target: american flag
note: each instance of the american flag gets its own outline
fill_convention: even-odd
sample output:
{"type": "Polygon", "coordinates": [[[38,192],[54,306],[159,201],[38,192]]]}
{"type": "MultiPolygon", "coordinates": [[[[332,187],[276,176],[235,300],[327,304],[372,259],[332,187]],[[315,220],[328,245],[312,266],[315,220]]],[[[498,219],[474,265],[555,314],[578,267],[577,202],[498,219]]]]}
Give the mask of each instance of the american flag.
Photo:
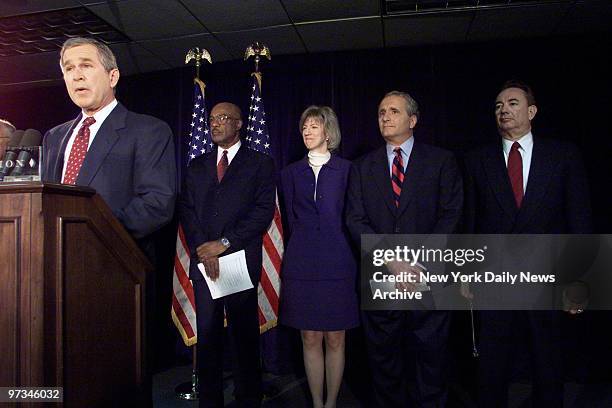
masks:
{"type": "MultiPolygon", "coordinates": [[[[260,331],[262,333],[271,328],[275,327],[277,323],[280,287],[280,272],[282,259],[284,251],[282,226],[278,202],[278,195],[276,195],[276,205],[273,221],[264,235],[262,251],[263,258],[261,279],[258,289],[258,295],[260,331]]],[[[265,154],[271,155],[270,139],[265,115],[264,102],[261,95],[261,73],[252,73],[253,81],[251,99],[248,120],[246,130],[246,140],[250,148],[265,154]]]]}
{"type": "MultiPolygon", "coordinates": [[[[173,292],[171,316],[186,345],[190,346],[197,343],[197,333],[194,290],[188,274],[190,258],[182,226],[179,225],[176,244],[176,249],[173,278],[173,292]]],[[[197,78],[194,81],[194,90],[193,107],[189,132],[189,144],[187,160],[188,165],[194,159],[212,150],[213,144],[211,139],[204,94],[205,84],[197,78]]]]}

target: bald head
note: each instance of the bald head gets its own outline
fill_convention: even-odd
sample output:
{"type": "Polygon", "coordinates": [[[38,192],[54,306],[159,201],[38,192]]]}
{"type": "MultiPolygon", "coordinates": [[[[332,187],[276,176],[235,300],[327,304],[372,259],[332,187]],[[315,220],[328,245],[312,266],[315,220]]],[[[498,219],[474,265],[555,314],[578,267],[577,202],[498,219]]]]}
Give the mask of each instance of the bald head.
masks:
{"type": "Polygon", "coordinates": [[[239,141],[240,137],[240,130],[242,127],[242,114],[240,109],[237,105],[227,102],[223,102],[214,106],[210,114],[209,118],[213,142],[223,149],[227,149],[239,141]]]}
{"type": "Polygon", "coordinates": [[[236,105],[232,103],[228,102],[223,102],[216,104],[211,112],[211,116],[213,111],[217,110],[221,110],[225,112],[229,112],[230,116],[237,118],[241,120],[242,118],[242,113],[240,108],[236,105]]]}

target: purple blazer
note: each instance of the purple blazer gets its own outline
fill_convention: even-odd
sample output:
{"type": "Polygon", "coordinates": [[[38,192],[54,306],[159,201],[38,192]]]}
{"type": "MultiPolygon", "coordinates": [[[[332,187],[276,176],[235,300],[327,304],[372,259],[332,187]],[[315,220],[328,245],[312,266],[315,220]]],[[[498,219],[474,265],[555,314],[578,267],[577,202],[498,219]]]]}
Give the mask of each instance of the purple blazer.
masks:
{"type": "Polygon", "coordinates": [[[356,274],[356,264],[347,237],[347,232],[343,220],[344,204],[351,162],[332,155],[331,159],[320,170],[316,187],[317,201],[314,200],[315,190],[315,175],[308,163],[307,157],[286,167],[281,173],[282,185],[290,235],[283,261],[283,279],[319,280],[340,279],[354,279],[356,274]]]}

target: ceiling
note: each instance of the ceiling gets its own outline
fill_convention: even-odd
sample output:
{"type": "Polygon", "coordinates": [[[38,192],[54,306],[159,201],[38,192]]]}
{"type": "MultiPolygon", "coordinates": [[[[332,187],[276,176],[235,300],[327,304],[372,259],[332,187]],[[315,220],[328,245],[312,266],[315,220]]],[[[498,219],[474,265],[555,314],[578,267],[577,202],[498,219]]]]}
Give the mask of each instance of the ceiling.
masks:
{"type": "Polygon", "coordinates": [[[21,86],[54,83],[61,78],[57,60],[59,46],[65,38],[82,34],[83,27],[100,35],[115,51],[123,76],[184,66],[185,54],[192,47],[207,48],[215,62],[242,58],[246,47],[254,41],[259,41],[269,46],[272,56],[347,50],[495,40],[515,38],[581,34],[599,32],[609,34],[612,21],[612,1],[606,0],[413,0],[229,0],[217,1],[195,0],[110,0],[106,1],[76,0],[1,0],[0,8],[0,90],[16,89],[21,86]],[[35,49],[31,45],[39,34],[46,39],[35,49]],[[42,20],[46,26],[32,31],[42,20]],[[22,43],[16,45],[7,39],[16,39],[22,43]]]}

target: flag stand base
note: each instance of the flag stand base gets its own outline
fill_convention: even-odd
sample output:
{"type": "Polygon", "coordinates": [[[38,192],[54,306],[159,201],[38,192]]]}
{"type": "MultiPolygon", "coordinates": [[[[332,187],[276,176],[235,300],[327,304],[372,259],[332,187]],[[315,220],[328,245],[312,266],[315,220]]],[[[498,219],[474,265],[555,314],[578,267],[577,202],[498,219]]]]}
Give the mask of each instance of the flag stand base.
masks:
{"type": "Polygon", "coordinates": [[[175,387],[175,393],[178,399],[194,401],[198,400],[198,393],[197,384],[194,388],[194,384],[191,382],[185,382],[175,387]]]}
{"type": "Polygon", "coordinates": [[[199,396],[199,388],[198,377],[195,362],[195,345],[193,349],[194,351],[194,367],[192,373],[192,381],[179,384],[175,389],[175,393],[177,397],[182,400],[187,400],[194,401],[198,400],[199,396]]]}

